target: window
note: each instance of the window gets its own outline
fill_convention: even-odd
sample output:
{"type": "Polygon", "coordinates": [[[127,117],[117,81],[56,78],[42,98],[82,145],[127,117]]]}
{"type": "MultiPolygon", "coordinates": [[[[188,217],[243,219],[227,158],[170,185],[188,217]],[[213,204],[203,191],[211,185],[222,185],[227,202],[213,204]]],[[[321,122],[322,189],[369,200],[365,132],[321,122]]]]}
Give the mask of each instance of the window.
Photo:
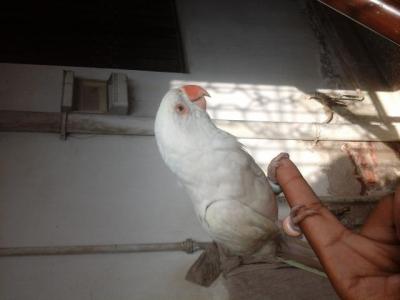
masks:
{"type": "Polygon", "coordinates": [[[0,31],[2,39],[2,47],[0,47],[0,62],[96,67],[178,72],[185,72],[185,65],[175,5],[174,0],[137,0],[123,1],[119,0],[109,1],[95,1],[76,2],[66,1],[43,1],[26,3],[17,1],[8,1],[2,4],[0,12],[0,31]]]}

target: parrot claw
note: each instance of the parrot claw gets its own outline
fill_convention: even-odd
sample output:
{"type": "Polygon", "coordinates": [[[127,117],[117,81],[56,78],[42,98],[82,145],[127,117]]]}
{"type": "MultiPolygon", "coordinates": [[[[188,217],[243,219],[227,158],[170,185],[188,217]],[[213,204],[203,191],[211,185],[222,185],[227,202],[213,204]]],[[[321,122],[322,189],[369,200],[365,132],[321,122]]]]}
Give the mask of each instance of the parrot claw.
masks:
{"type": "Polygon", "coordinates": [[[268,167],[268,180],[271,187],[275,195],[280,195],[278,194],[282,193],[282,189],[278,183],[276,177],[276,171],[280,164],[280,160],[283,159],[287,159],[289,158],[289,154],[284,152],[282,152],[274,158],[271,161],[268,167]]]}
{"type": "Polygon", "coordinates": [[[284,152],[282,152],[274,158],[271,161],[268,167],[267,173],[269,180],[276,184],[277,184],[276,171],[280,164],[280,160],[285,159],[289,159],[289,154],[284,152]]]}
{"type": "Polygon", "coordinates": [[[274,182],[269,178],[267,178],[272,190],[275,195],[278,195],[282,193],[282,189],[280,185],[274,182]]]}
{"type": "Polygon", "coordinates": [[[302,233],[301,229],[297,225],[306,218],[306,217],[318,214],[318,210],[317,210],[313,208],[307,208],[306,206],[302,205],[297,205],[292,208],[289,216],[284,219],[282,226],[285,233],[290,236],[295,237],[299,237],[303,234],[302,233]]]}

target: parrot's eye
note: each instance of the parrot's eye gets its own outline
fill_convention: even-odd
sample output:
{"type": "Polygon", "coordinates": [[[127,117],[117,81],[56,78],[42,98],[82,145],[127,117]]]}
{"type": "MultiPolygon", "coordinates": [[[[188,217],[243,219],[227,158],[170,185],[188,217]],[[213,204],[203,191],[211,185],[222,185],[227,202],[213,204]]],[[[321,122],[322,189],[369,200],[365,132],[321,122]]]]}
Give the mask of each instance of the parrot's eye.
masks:
{"type": "Polygon", "coordinates": [[[182,103],[178,103],[177,105],[176,103],[175,109],[178,114],[183,114],[187,112],[188,110],[187,106],[186,106],[182,103]]]}

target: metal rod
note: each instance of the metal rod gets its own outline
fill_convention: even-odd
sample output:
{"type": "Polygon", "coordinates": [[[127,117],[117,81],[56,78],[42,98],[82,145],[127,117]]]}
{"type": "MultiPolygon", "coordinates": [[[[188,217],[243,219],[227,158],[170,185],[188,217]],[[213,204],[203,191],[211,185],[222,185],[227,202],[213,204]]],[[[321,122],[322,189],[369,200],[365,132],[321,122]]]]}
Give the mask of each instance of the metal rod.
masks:
{"type": "Polygon", "coordinates": [[[351,19],[388,39],[397,44],[400,45],[400,2],[395,0],[318,0],[322,3],[351,19]]]}
{"type": "MultiPolygon", "coordinates": [[[[393,191],[389,190],[391,191],[380,192],[372,195],[358,196],[348,196],[344,197],[330,196],[318,196],[322,203],[329,204],[366,204],[370,203],[372,204],[377,202],[385,196],[386,196],[393,193],[393,191]]],[[[279,195],[277,198],[278,201],[283,201],[285,203],[286,199],[283,195],[279,195]]]]}
{"type": "Polygon", "coordinates": [[[199,250],[205,249],[210,243],[208,242],[198,242],[191,239],[187,239],[181,242],[167,243],[130,244],[95,245],[65,246],[39,247],[24,247],[0,248],[0,257],[9,256],[36,256],[59,255],[71,255],[94,254],[128,253],[145,252],[183,251],[189,253],[193,253],[199,250]]]}
{"type": "MultiPolygon", "coordinates": [[[[59,255],[72,255],[95,254],[127,253],[148,252],[179,251],[183,251],[187,253],[193,253],[199,250],[205,249],[211,242],[199,242],[191,239],[187,239],[181,242],[167,243],[128,244],[96,245],[62,246],[42,247],[22,247],[0,248],[0,257],[19,256],[36,256],[59,255]]],[[[372,195],[364,196],[335,197],[329,196],[318,196],[322,203],[329,204],[371,204],[375,203],[385,196],[394,192],[392,191],[387,191],[372,195]]],[[[277,201],[286,201],[284,196],[278,196],[277,201]]]]}

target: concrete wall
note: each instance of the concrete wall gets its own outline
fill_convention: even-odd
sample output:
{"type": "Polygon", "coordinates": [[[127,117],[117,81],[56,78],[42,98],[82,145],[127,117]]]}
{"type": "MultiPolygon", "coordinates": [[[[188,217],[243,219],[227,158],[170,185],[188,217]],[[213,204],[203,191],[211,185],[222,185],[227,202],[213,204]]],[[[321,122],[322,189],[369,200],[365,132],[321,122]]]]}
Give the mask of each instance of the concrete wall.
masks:
{"type": "MultiPolygon", "coordinates": [[[[51,134],[17,133],[0,133],[0,247],[122,243],[167,242],[183,240],[188,237],[205,241],[207,237],[195,218],[190,201],[162,162],[153,137],[87,136],[70,136],[65,142],[51,134]]],[[[185,74],[54,66],[0,64],[0,109],[40,111],[60,111],[62,70],[73,70],[78,77],[106,80],[112,71],[124,72],[129,77],[132,95],[134,99],[134,116],[154,116],[162,95],[171,87],[187,81],[201,82],[210,89],[217,102],[209,108],[214,117],[243,119],[318,120],[325,116],[319,107],[306,106],[298,93],[328,87],[320,74],[319,46],[300,7],[296,1],[227,1],[188,1],[178,0],[178,7],[189,72],[185,74]],[[243,109],[238,115],[238,109],[229,112],[218,107],[218,103],[240,105],[243,109]],[[262,105],[272,105],[268,110],[262,105]]],[[[213,299],[223,299],[227,294],[218,283],[208,290],[184,281],[185,272],[197,256],[180,253],[152,253],[148,254],[99,255],[52,257],[0,258],[0,299],[213,299]]],[[[263,167],[276,154],[282,151],[290,151],[294,159],[321,193],[326,193],[328,185],[324,178],[320,161],[329,161],[330,149],[314,149],[312,143],[289,141],[250,141],[244,141],[263,167]]]]}

